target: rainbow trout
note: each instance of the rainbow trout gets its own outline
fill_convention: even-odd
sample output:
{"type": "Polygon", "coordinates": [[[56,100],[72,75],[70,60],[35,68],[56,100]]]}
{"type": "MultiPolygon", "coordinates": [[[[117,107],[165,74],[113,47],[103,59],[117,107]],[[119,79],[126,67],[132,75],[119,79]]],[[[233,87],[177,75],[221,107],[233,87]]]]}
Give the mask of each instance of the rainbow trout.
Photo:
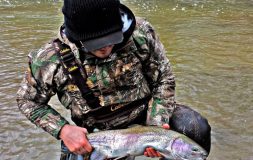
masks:
{"type": "Polygon", "coordinates": [[[171,130],[167,130],[160,127],[150,126],[137,126],[126,129],[116,130],[112,130],[104,131],[88,134],[87,136],[89,140],[94,149],[88,158],[91,160],[102,160],[110,158],[121,159],[118,157],[133,156],[138,156],[143,155],[145,148],[150,147],[154,148],[157,151],[164,157],[164,160],[205,160],[207,156],[207,152],[205,150],[192,140],[184,135],[177,132],[171,130]]]}

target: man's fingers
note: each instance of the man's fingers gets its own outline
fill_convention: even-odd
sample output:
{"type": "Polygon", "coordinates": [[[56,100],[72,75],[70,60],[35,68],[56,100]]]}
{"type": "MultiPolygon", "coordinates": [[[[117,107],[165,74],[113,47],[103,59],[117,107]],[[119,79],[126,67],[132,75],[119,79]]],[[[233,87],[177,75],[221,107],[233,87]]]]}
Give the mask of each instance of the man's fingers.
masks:
{"type": "Polygon", "coordinates": [[[86,154],[88,152],[82,147],[81,147],[76,151],[74,152],[75,154],[82,155],[86,154]]]}
{"type": "Polygon", "coordinates": [[[82,128],[83,132],[86,134],[88,134],[88,132],[86,128],[82,128]]]}
{"type": "MultiPolygon", "coordinates": [[[[93,148],[92,147],[89,142],[88,143],[87,136],[83,143],[84,148],[87,152],[91,152],[93,148]]],[[[83,132],[86,134],[88,134],[88,132],[86,128],[82,128],[83,132]]]]}
{"type": "Polygon", "coordinates": [[[162,155],[158,152],[156,152],[158,156],[158,157],[162,157],[162,155]]]}
{"type": "MultiPolygon", "coordinates": [[[[86,150],[86,152],[91,152],[93,148],[92,147],[88,140],[87,141],[86,137],[81,141],[80,146],[86,150]]],[[[84,136],[85,136],[85,135],[84,134],[84,136]]]]}
{"type": "Polygon", "coordinates": [[[84,146],[84,148],[87,152],[91,152],[93,150],[92,146],[88,143],[84,146]]]}
{"type": "Polygon", "coordinates": [[[150,152],[150,148],[146,148],[147,157],[154,157],[151,151],[150,152]]]}
{"type": "Polygon", "coordinates": [[[170,129],[170,125],[168,124],[164,124],[161,126],[165,129],[170,129]]]}
{"type": "Polygon", "coordinates": [[[146,149],[149,156],[150,157],[158,157],[159,156],[155,150],[152,148],[150,147],[146,149]]]}

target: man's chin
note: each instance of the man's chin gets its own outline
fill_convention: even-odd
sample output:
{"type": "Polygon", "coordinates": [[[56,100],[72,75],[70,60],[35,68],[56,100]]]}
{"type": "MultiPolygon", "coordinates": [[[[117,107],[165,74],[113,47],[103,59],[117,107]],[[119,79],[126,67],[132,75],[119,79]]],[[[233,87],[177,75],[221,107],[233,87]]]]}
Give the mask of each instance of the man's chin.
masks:
{"type": "Polygon", "coordinates": [[[104,59],[109,57],[110,53],[108,54],[102,54],[94,55],[99,58],[104,59]]]}

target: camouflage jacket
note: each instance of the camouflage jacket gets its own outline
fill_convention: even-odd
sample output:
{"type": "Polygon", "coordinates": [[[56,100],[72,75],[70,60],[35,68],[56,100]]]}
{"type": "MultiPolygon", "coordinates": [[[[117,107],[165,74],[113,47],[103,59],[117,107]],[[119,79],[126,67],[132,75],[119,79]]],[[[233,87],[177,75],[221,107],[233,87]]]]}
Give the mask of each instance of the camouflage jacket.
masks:
{"type": "MultiPolygon", "coordinates": [[[[127,123],[127,119],[133,119],[141,112],[147,112],[146,125],[160,125],[163,123],[168,123],[175,106],[174,96],[175,84],[174,78],[169,61],[166,56],[164,48],[150,23],[145,20],[137,18],[137,25],[127,45],[114,52],[107,59],[99,59],[92,57],[85,59],[83,65],[87,73],[87,83],[89,87],[99,99],[100,103],[102,107],[107,107],[113,104],[123,106],[142,98],[151,95],[151,99],[147,103],[146,111],[143,106],[133,111],[128,115],[121,116],[109,123],[106,129],[110,129],[114,123],[127,123]],[[136,43],[132,43],[134,39],[136,43]]],[[[26,72],[23,80],[17,93],[17,98],[18,106],[22,113],[32,122],[57,138],[62,126],[69,122],[48,104],[51,97],[57,94],[59,100],[64,107],[71,110],[72,117],[82,119],[83,115],[89,113],[90,107],[86,104],[86,100],[82,98],[81,94],[76,85],[69,83],[68,77],[63,73],[63,69],[60,63],[53,44],[49,42],[40,49],[36,51],[32,51],[29,55],[29,66],[26,72]]],[[[63,37],[59,35],[59,39],[68,45],[68,41],[65,41],[63,37]]]]}

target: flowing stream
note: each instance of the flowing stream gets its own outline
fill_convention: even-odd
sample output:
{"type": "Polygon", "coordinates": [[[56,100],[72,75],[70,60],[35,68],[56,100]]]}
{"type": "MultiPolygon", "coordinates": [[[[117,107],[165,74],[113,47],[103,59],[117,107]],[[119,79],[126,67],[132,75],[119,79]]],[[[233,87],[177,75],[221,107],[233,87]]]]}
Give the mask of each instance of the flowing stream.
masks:
{"type": "MultiPolygon", "coordinates": [[[[178,102],[192,107],[208,119],[212,129],[212,148],[208,160],[253,160],[253,56],[253,0],[122,0],[121,2],[129,6],[137,16],[145,17],[153,24],[168,52],[167,55],[172,64],[177,83],[176,92],[176,98],[178,102]]],[[[0,0],[0,125],[0,159],[9,160],[9,159],[26,160],[38,159],[42,160],[59,159],[61,143],[28,121],[19,111],[15,99],[17,90],[27,66],[27,54],[32,50],[38,48],[56,36],[59,25],[64,21],[61,12],[62,1],[52,0],[0,0]]],[[[49,102],[63,115],[68,117],[69,113],[61,107],[55,97],[49,102]]],[[[144,157],[139,157],[140,160],[147,159],[144,157]]]]}

